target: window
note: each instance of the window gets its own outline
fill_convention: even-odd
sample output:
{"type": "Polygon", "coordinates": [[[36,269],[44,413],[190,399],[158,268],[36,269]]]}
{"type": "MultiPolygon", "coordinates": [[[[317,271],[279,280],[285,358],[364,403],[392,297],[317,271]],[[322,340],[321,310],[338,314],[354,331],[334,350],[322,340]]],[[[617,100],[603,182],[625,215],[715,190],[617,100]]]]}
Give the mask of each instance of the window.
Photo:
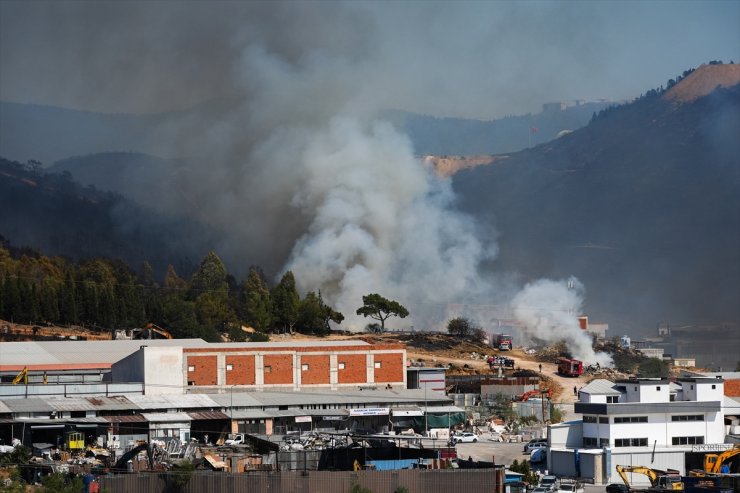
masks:
{"type": "Polygon", "coordinates": [[[711,389],[714,390],[716,389],[716,385],[714,384],[712,384],[711,389]]]}
{"type": "Polygon", "coordinates": [[[226,366],[226,370],[228,371],[232,371],[233,369],[233,364],[227,364],[226,366]]]}
{"type": "Polygon", "coordinates": [[[626,439],[615,439],[615,447],[630,447],[647,446],[647,438],[630,438],[626,439]]]}
{"type": "Polygon", "coordinates": [[[670,417],[673,422],[682,421],[704,421],[704,415],[674,415],[670,417]]]}
{"type": "Polygon", "coordinates": [[[597,445],[597,439],[595,438],[587,437],[583,437],[583,446],[586,447],[596,447],[597,445]]]}
{"type": "Polygon", "coordinates": [[[660,386],[656,386],[656,391],[660,391],[661,389],[661,387],[660,386]]]}
{"type": "Polygon", "coordinates": [[[584,415],[583,418],[583,423],[596,423],[597,421],[597,417],[595,416],[590,416],[584,415]]]}
{"type": "Polygon", "coordinates": [[[375,362],[374,364],[374,368],[378,369],[381,368],[381,362],[375,362]]]}
{"type": "Polygon", "coordinates": [[[264,373],[271,373],[272,369],[271,366],[267,365],[268,366],[264,366],[264,373]]]}
{"type": "Polygon", "coordinates": [[[619,401],[619,396],[607,396],[607,403],[618,403],[619,401]]]}
{"type": "Polygon", "coordinates": [[[598,420],[600,424],[608,424],[609,422],[609,418],[605,416],[599,416],[598,420]]]}
{"type": "Polygon", "coordinates": [[[672,445],[704,444],[704,436],[689,436],[687,437],[672,437],[672,445]]]}
{"type": "Polygon", "coordinates": [[[614,422],[615,424],[622,423],[647,423],[648,421],[647,416],[637,416],[635,417],[616,417],[614,418],[614,422]]]}
{"type": "Polygon", "coordinates": [[[195,366],[193,365],[189,365],[188,368],[188,372],[194,372],[195,370],[195,366]]]}
{"type": "Polygon", "coordinates": [[[338,369],[341,370],[345,369],[345,363],[343,362],[339,362],[338,365],[338,369]]]}
{"type": "Polygon", "coordinates": [[[309,371],[309,364],[302,364],[301,367],[302,371],[309,371]]]}
{"type": "Polygon", "coordinates": [[[603,448],[609,446],[609,439],[607,438],[601,438],[600,441],[599,446],[603,448]]]}

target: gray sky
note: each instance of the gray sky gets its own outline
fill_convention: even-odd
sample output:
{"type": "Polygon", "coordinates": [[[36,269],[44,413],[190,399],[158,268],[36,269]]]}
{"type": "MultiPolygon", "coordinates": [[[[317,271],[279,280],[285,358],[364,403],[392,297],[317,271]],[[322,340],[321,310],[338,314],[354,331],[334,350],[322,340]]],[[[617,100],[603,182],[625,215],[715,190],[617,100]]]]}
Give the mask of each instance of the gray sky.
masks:
{"type": "Polygon", "coordinates": [[[148,112],[184,108],[215,98],[249,96],[256,78],[253,56],[260,53],[281,64],[269,68],[308,80],[306,88],[320,87],[337,98],[345,112],[398,108],[427,114],[489,118],[538,110],[542,102],[561,99],[630,98],[657,86],[686,69],[714,59],[740,62],[740,1],[551,2],[529,1],[447,2],[158,2],[22,2],[0,1],[0,99],[110,112],[148,112]]]}

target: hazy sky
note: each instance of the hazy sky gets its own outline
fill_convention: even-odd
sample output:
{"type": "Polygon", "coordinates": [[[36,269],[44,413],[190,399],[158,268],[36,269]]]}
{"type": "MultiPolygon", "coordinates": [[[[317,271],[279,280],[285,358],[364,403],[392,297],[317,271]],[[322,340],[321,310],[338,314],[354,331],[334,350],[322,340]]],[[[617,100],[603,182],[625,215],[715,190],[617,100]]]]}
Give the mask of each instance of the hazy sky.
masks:
{"type": "Polygon", "coordinates": [[[184,108],[215,98],[242,96],[252,90],[254,63],[242,63],[260,53],[282,64],[278,69],[328,89],[352,106],[345,111],[397,108],[430,114],[489,118],[538,110],[543,101],[580,98],[630,98],[657,86],[686,69],[714,59],[740,62],[740,1],[549,2],[531,1],[437,2],[211,2],[199,1],[81,2],[5,1],[0,2],[0,99],[102,111],[145,112],[184,108]]]}

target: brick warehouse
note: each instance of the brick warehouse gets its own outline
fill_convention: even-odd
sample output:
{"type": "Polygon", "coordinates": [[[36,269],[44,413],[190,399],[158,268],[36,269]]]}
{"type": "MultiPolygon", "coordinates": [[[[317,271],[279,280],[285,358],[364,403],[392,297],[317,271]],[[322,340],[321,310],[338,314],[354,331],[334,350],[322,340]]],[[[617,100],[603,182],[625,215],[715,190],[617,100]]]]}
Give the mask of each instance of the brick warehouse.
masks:
{"type": "Polygon", "coordinates": [[[371,344],[361,341],[312,341],[300,343],[209,344],[204,348],[197,347],[183,348],[183,386],[230,386],[251,387],[257,389],[272,388],[298,389],[307,387],[318,388],[324,387],[334,389],[342,387],[355,387],[365,385],[406,385],[405,361],[406,355],[404,346],[399,344],[371,344]]]}

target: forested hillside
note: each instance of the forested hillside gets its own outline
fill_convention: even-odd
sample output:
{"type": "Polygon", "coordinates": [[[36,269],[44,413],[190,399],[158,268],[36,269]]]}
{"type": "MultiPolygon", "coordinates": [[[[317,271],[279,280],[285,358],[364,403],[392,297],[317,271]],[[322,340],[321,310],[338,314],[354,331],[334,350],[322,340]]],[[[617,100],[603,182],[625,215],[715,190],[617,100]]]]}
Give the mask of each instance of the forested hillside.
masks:
{"type": "Polygon", "coordinates": [[[83,325],[105,331],[121,328],[143,327],[148,322],[167,328],[175,338],[199,337],[209,341],[233,340],[237,341],[266,339],[265,332],[299,331],[306,333],[322,334],[329,330],[328,321],[342,322],[343,316],[324,303],[319,292],[309,292],[301,299],[296,289],[293,273],[288,271],[276,286],[270,288],[258,268],[251,268],[248,277],[238,283],[215,253],[208,253],[191,277],[183,279],[170,264],[162,280],[156,279],[149,263],[144,262],[137,273],[121,261],[97,258],[76,263],[61,257],[47,257],[28,249],[14,249],[6,243],[0,247],[0,319],[26,324],[83,325]],[[243,332],[241,325],[250,326],[258,332],[243,332]]]}

